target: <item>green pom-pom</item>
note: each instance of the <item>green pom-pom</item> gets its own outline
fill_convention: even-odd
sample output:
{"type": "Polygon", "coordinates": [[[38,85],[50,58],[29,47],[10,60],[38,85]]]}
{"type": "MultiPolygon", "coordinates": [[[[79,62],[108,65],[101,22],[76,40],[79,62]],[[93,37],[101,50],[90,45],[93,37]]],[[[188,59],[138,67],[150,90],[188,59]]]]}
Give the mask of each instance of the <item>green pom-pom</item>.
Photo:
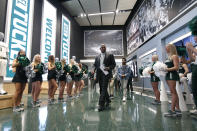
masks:
{"type": "Polygon", "coordinates": [[[67,66],[64,66],[64,70],[66,73],[70,73],[70,69],[71,70],[69,65],[65,65],[67,66]]]}
{"type": "Polygon", "coordinates": [[[62,69],[62,65],[61,62],[55,62],[56,69],[59,71],[62,69]]]}
{"type": "Polygon", "coordinates": [[[44,69],[44,63],[42,63],[38,64],[35,68],[36,69],[38,69],[38,71],[40,74],[44,74],[43,67],[44,69]]]}
{"type": "Polygon", "coordinates": [[[78,73],[78,67],[74,65],[73,65],[71,69],[71,72],[76,73],[78,73]]]}
{"type": "Polygon", "coordinates": [[[197,16],[195,16],[189,23],[189,27],[192,33],[192,35],[197,36],[197,16]]]}
{"type": "Polygon", "coordinates": [[[17,57],[17,59],[21,66],[25,67],[29,65],[30,64],[30,60],[25,56],[23,55],[19,55],[21,56],[17,57]]]}

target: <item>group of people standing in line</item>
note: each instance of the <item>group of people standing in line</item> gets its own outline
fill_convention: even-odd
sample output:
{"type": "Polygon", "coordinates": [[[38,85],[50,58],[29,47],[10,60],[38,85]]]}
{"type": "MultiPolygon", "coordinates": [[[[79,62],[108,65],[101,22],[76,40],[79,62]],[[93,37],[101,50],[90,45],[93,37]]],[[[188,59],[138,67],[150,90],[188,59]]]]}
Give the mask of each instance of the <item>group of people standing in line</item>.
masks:
{"type": "Polygon", "coordinates": [[[38,107],[40,106],[40,102],[39,97],[43,80],[42,76],[48,69],[48,74],[47,78],[48,82],[48,103],[51,104],[55,103],[55,99],[54,96],[58,87],[58,83],[60,85],[59,90],[58,101],[64,101],[63,96],[65,88],[66,86],[67,94],[68,99],[72,99],[74,95],[75,98],[80,96],[81,91],[84,86],[84,80],[82,80],[83,74],[87,74],[87,69],[80,63],[76,63],[74,59],[70,59],[70,64],[67,64],[65,59],[61,59],[61,62],[55,62],[55,58],[52,54],[48,58],[48,63],[45,64],[41,62],[41,56],[38,54],[34,56],[33,61],[31,64],[30,62],[26,56],[26,55],[25,51],[21,50],[20,50],[17,57],[13,62],[12,67],[15,74],[13,78],[12,82],[15,83],[15,88],[16,90],[14,96],[14,104],[13,111],[15,112],[19,112],[24,110],[23,106],[25,105],[21,103],[22,96],[27,82],[28,77],[26,73],[25,66],[29,65],[34,73],[34,75],[30,77],[32,85],[32,93],[31,91],[33,101],[32,102],[32,106],[34,107],[38,107]],[[73,89],[73,85],[75,85],[74,92],[73,89]]]}
{"type": "MultiPolygon", "coordinates": [[[[197,58],[197,50],[193,45],[193,44],[188,42],[187,44],[186,42],[186,48],[188,55],[188,57],[187,61],[183,55],[179,59],[175,45],[171,44],[166,45],[166,52],[168,56],[168,59],[164,63],[168,66],[165,70],[166,74],[165,79],[170,90],[172,96],[172,100],[171,108],[168,112],[164,114],[164,116],[169,117],[181,116],[182,114],[179,105],[179,99],[176,88],[176,82],[181,80],[181,81],[185,87],[186,85],[188,89],[187,75],[189,72],[188,64],[190,64],[192,75],[192,79],[191,77],[192,82],[191,87],[195,106],[195,110],[190,111],[192,114],[197,115],[197,58]],[[185,77],[187,79],[181,79],[185,77]]],[[[158,82],[160,81],[159,77],[155,75],[155,73],[153,69],[154,64],[158,61],[158,56],[153,54],[152,59],[153,64],[150,72],[149,72],[151,76],[151,83],[156,98],[153,104],[161,104],[160,97],[160,93],[158,89],[158,82]]],[[[194,40],[197,44],[197,17],[196,15],[191,21],[189,26],[194,37],[194,40]]]]}

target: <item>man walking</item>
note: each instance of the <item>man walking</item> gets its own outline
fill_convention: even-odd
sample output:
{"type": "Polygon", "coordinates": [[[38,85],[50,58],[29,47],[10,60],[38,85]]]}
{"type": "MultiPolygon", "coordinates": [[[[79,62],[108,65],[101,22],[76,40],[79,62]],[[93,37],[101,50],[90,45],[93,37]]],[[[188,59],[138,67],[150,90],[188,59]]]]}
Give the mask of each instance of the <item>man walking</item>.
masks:
{"type": "Polygon", "coordinates": [[[131,70],[129,66],[127,65],[126,64],[126,58],[122,58],[122,66],[118,68],[118,76],[121,82],[121,87],[123,90],[123,97],[122,101],[125,102],[126,102],[127,94],[127,85],[131,72],[131,70]]]}
{"type": "Polygon", "coordinates": [[[116,65],[115,60],[113,54],[110,54],[106,52],[106,48],[105,44],[102,44],[100,48],[101,52],[95,59],[94,67],[96,71],[96,79],[98,80],[100,88],[100,92],[99,105],[98,111],[102,111],[106,108],[104,107],[108,107],[110,102],[109,95],[107,90],[109,81],[112,76],[112,71],[115,67],[116,65]]]}

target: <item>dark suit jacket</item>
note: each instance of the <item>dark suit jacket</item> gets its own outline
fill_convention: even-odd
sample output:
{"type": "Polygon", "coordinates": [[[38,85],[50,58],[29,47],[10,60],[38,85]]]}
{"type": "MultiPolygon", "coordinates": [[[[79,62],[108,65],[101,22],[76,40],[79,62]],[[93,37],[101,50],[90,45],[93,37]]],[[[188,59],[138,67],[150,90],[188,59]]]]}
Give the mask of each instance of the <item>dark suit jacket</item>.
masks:
{"type": "MultiPolygon", "coordinates": [[[[112,75],[112,70],[115,68],[116,64],[113,54],[106,53],[105,55],[104,62],[103,62],[105,67],[109,67],[110,68],[109,72],[109,76],[111,79],[112,75]]],[[[94,66],[97,73],[97,79],[100,74],[101,76],[102,71],[100,69],[100,60],[101,54],[99,55],[95,58],[95,61],[94,66]]]]}

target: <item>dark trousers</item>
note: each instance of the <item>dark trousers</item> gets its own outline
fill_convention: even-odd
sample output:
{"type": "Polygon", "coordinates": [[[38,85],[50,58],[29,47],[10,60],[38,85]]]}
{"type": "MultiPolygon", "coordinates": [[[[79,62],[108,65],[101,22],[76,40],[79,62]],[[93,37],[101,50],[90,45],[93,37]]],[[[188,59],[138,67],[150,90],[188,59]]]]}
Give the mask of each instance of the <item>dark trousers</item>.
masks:
{"type": "Polygon", "coordinates": [[[194,101],[197,108],[197,65],[192,65],[192,90],[194,101]]]}
{"type": "Polygon", "coordinates": [[[103,107],[105,104],[106,102],[107,104],[110,100],[109,98],[108,89],[107,91],[109,80],[109,76],[107,75],[108,76],[105,75],[101,72],[98,79],[99,84],[100,88],[100,92],[99,105],[103,107]]]}
{"type": "Polygon", "coordinates": [[[128,90],[133,91],[132,81],[132,77],[130,77],[127,84],[127,89],[128,93],[130,91],[128,90]]]}

